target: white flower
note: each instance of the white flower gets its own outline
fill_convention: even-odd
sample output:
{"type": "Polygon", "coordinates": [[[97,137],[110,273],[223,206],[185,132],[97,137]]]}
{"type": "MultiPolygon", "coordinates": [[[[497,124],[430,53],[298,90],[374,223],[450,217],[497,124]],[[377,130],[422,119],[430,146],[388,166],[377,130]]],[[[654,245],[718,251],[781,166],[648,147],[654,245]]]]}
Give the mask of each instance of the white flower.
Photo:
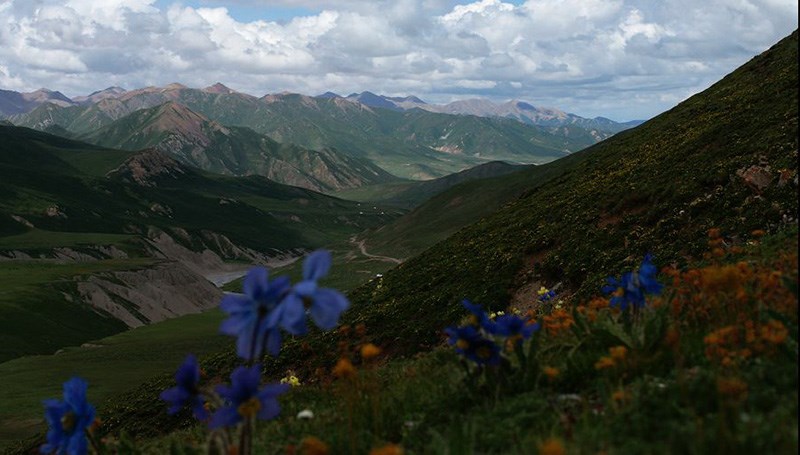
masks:
{"type": "Polygon", "coordinates": [[[304,409],[297,414],[296,418],[302,420],[309,420],[314,418],[314,413],[309,409],[304,409]]]}

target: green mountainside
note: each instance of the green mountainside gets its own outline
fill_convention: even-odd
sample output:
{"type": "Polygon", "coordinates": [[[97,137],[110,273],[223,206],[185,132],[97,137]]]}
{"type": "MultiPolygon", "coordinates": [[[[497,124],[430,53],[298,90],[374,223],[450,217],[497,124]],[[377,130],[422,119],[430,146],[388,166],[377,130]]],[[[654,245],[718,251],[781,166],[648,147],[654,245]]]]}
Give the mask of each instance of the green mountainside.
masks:
{"type": "Polygon", "coordinates": [[[137,150],[154,147],[183,163],[215,173],[231,175],[262,175],[276,182],[322,191],[327,191],[392,181],[397,179],[366,160],[340,153],[333,149],[313,151],[289,144],[280,144],[247,128],[241,127],[226,127],[192,111],[179,103],[171,101],[157,107],[139,110],[81,137],[85,141],[107,147],[128,150],[137,150]]]}
{"type": "Polygon", "coordinates": [[[359,188],[337,191],[336,196],[346,199],[364,202],[379,202],[409,209],[414,208],[432,197],[456,185],[469,181],[485,179],[522,171],[526,166],[509,164],[501,161],[494,161],[470,168],[459,172],[435,179],[422,181],[405,181],[366,186],[359,188]]]}
{"type": "MultiPolygon", "coordinates": [[[[776,232],[797,221],[797,99],[797,31],[710,88],[640,126],[566,158],[509,176],[455,187],[428,202],[444,214],[448,203],[476,196],[468,188],[493,183],[500,194],[519,191],[503,181],[516,182],[527,177],[528,187],[518,199],[383,275],[379,290],[374,283],[354,291],[357,319],[374,328],[381,341],[398,343],[397,351],[408,352],[436,343],[439,328],[459,318],[462,311],[459,303],[464,297],[501,309],[521,290],[542,282],[551,287],[559,283],[564,291],[581,295],[596,293],[605,278],[623,264],[630,268],[647,252],[653,253],[660,264],[685,263],[706,249],[706,231],[715,227],[734,239],[743,240],[755,229],[776,232]]],[[[395,243],[420,235],[409,222],[407,232],[394,232],[395,243]]]]}
{"type": "MultiPolygon", "coordinates": [[[[310,382],[282,399],[283,417],[259,429],[255,450],[280,453],[307,435],[317,435],[341,451],[388,441],[399,442],[415,453],[543,453],[554,436],[562,454],[564,442],[578,453],[708,453],[794,453],[796,449],[797,373],[796,314],[798,183],[798,33],[794,33],[703,92],[635,129],[554,162],[505,176],[457,185],[416,209],[439,207],[442,225],[463,226],[462,221],[448,219],[447,204],[488,195],[481,205],[503,206],[348,294],[352,303],[343,323],[366,325],[367,339],[385,348],[383,363],[374,369],[361,365],[359,380],[341,385],[324,382],[338,355],[334,346],[351,346],[344,330],[287,341],[278,359],[265,358],[268,377],[279,378],[291,370],[310,382]],[[720,229],[725,248],[737,247],[751,256],[732,256],[740,264],[710,263],[714,273],[765,267],[764,278],[783,275],[787,280],[759,295],[757,280],[746,285],[756,302],[789,301],[795,319],[784,321],[787,341],[773,357],[763,356],[739,368],[710,365],[703,351],[705,327],[677,327],[677,347],[669,342],[667,327],[644,327],[644,340],[630,340],[627,363],[615,371],[602,371],[595,362],[626,342],[623,324],[577,323],[579,311],[568,311],[576,300],[596,295],[607,276],[634,269],[648,251],[658,266],[705,267],[710,228],[720,229]],[[556,289],[575,325],[559,335],[544,329],[536,335],[537,356],[561,367],[550,379],[535,364],[533,376],[502,384],[505,371],[499,367],[496,383],[471,383],[450,350],[441,349],[443,328],[468,316],[459,302],[465,297],[496,310],[533,301],[540,286],[556,289]],[[310,423],[291,416],[312,407],[316,416],[310,423]],[[321,388],[312,382],[322,367],[321,388]]],[[[155,453],[205,438],[196,422],[167,415],[157,394],[175,383],[167,372],[127,392],[103,390],[103,425],[115,433],[126,430],[155,453]]],[[[203,369],[213,379],[226,376],[237,360],[230,350],[203,358],[203,369]]],[[[718,294],[686,296],[688,312],[718,294]]],[[[669,314],[671,305],[653,306],[647,317],[669,314]]],[[[424,234],[397,230],[398,239],[424,234]]],[[[690,283],[670,294],[679,300],[690,283]]],[[[627,322],[628,326],[640,327],[642,320],[627,322]]],[[[475,216],[466,211],[457,217],[475,216]]]]}
{"type": "MultiPolygon", "coordinates": [[[[357,203],[326,196],[309,190],[279,184],[260,176],[233,177],[210,174],[184,165],[152,149],[136,153],[106,149],[25,128],[0,126],[0,268],[5,276],[22,277],[26,280],[11,279],[0,296],[0,361],[23,354],[51,352],[68,344],[75,344],[120,331],[124,326],[102,309],[83,305],[74,284],[98,273],[120,270],[142,270],[161,267],[170,254],[159,253],[164,232],[177,247],[226,259],[251,262],[297,250],[309,249],[345,239],[363,229],[382,224],[396,216],[396,211],[366,210],[357,203]],[[48,301],[47,305],[37,305],[36,301],[48,301]]],[[[189,279],[195,275],[180,268],[175,276],[189,279]]],[[[149,320],[131,309],[140,322],[149,320]]],[[[130,303],[116,302],[129,309],[130,303]]]]}
{"type": "Polygon", "coordinates": [[[203,116],[227,127],[237,126],[248,127],[281,143],[292,143],[313,150],[332,148],[351,156],[366,158],[393,175],[418,179],[434,178],[493,160],[501,160],[519,163],[538,163],[547,162],[596,143],[597,139],[587,131],[574,127],[553,133],[543,128],[507,119],[461,116],[433,113],[416,109],[404,112],[373,108],[339,98],[317,98],[294,94],[268,95],[260,99],[237,93],[216,93],[173,85],[162,89],[150,88],[129,92],[119,98],[107,98],[93,105],[61,107],[46,103],[28,113],[10,117],[15,124],[42,130],[58,126],[78,136],[87,135],[137,110],[150,108],[174,101],[203,116]]]}
{"type": "MultiPolygon", "coordinates": [[[[106,149],[18,127],[0,127],[0,191],[5,196],[0,202],[4,226],[12,226],[6,218],[11,214],[24,218],[38,228],[55,231],[115,233],[145,231],[148,226],[161,228],[180,227],[191,231],[211,230],[249,247],[263,249],[275,248],[284,249],[317,246],[326,232],[351,231],[375,222],[371,220],[362,226],[357,204],[303,189],[279,184],[260,176],[228,177],[206,173],[183,165],[153,150],[135,153],[106,149]],[[47,214],[50,207],[57,207],[59,215],[47,214]],[[325,213],[337,216],[318,217],[325,213]],[[163,210],[153,207],[158,203],[163,210]]],[[[8,229],[17,233],[27,230],[23,224],[8,229]]]]}

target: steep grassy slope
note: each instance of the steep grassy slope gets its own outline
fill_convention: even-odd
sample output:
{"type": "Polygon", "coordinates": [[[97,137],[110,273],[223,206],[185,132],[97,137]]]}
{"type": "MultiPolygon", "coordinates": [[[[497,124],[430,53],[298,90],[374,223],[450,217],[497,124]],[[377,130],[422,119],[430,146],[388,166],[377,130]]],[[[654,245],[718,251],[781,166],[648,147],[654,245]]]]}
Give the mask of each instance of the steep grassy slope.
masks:
{"type": "Polygon", "coordinates": [[[227,347],[231,339],[218,334],[216,329],[223,316],[219,311],[210,311],[205,313],[190,315],[121,333],[105,339],[92,341],[91,345],[86,347],[70,347],[55,355],[30,356],[6,362],[0,364],[0,399],[4,405],[0,409],[0,452],[13,442],[40,431],[42,423],[40,408],[42,396],[57,396],[65,376],[77,374],[102,387],[94,387],[92,392],[97,399],[102,400],[120,395],[153,376],[165,373],[185,357],[186,351],[201,355],[227,347]]]}
{"type": "Polygon", "coordinates": [[[397,213],[375,209],[366,210],[359,205],[300,188],[278,184],[260,176],[227,177],[206,173],[183,165],[155,151],[135,153],[105,149],[24,128],[0,126],[0,274],[9,280],[0,292],[1,361],[25,354],[43,353],[121,331],[126,327],[104,311],[88,307],[74,283],[102,272],[147,268],[159,261],[151,257],[152,241],[163,231],[184,247],[200,252],[209,250],[229,260],[252,261],[264,256],[296,249],[309,249],[335,241],[344,241],[355,233],[392,219],[397,213]]]}
{"type": "Polygon", "coordinates": [[[105,147],[128,150],[137,150],[154,147],[183,163],[215,173],[230,175],[263,175],[277,182],[322,191],[354,187],[391,181],[397,179],[366,160],[342,154],[332,149],[314,151],[290,144],[280,144],[247,128],[239,127],[227,127],[212,121],[176,102],[171,101],[159,106],[136,111],[103,127],[81,136],[82,140],[105,147]]]}
{"type": "Polygon", "coordinates": [[[201,172],[152,153],[138,154],[104,149],[23,128],[0,126],[0,186],[1,233],[6,235],[24,233],[29,227],[9,219],[10,214],[21,217],[40,229],[50,231],[115,233],[146,232],[149,225],[164,229],[180,227],[191,232],[212,231],[226,236],[235,242],[257,249],[313,247],[329,235],[344,237],[382,219],[380,215],[365,214],[358,205],[300,188],[285,186],[257,176],[243,178],[225,177],[201,172]],[[130,177],[131,168],[140,172],[144,165],[153,175],[140,181],[130,177]]]}
{"type": "MultiPolygon", "coordinates": [[[[657,265],[703,262],[709,227],[720,228],[728,245],[746,245],[753,229],[764,229],[774,244],[763,248],[752,241],[756,256],[740,258],[747,266],[760,263],[768,276],[776,262],[785,262],[787,276],[795,280],[780,290],[784,304],[796,279],[797,153],[797,32],[709,89],[642,126],[566,159],[509,177],[533,176],[550,169],[551,174],[530,182],[522,197],[350,294],[353,304],[345,323],[365,323],[370,337],[393,355],[408,355],[440,345],[442,328],[466,315],[459,303],[464,296],[498,309],[506,306],[514,292],[542,284],[551,287],[560,282],[563,298],[596,294],[604,276],[635,267],[645,252],[655,252],[657,265]],[[778,248],[790,251],[779,259],[778,248]]],[[[446,366],[447,356],[435,353],[397,365],[382,377],[383,408],[374,414],[365,408],[363,423],[370,428],[375,414],[394,425],[382,435],[390,440],[407,439],[419,451],[464,442],[464,452],[526,452],[556,431],[588,441],[581,453],[618,448],[621,453],[657,453],[677,448],[681,452],[720,450],[717,428],[726,428],[725,417],[740,422],[739,412],[704,420],[684,404],[717,394],[716,377],[706,369],[687,391],[687,378],[660,382],[646,376],[626,390],[638,406],[628,408],[597,396],[600,390],[606,398],[617,384],[597,373],[593,363],[613,345],[606,340],[558,344],[554,335],[542,356],[556,363],[569,352],[577,352],[581,369],[569,370],[563,382],[541,387],[534,381],[510,382],[515,394],[506,397],[468,392],[457,365],[446,366]],[[591,387],[591,396],[574,399],[575,387],[591,387]],[[660,397],[664,390],[680,399],[671,402],[660,397]],[[700,442],[685,440],[684,434],[700,435],[700,442]],[[582,357],[584,346],[592,347],[592,357],[582,357]],[[659,427],[669,417],[671,427],[659,427]]],[[[792,421],[796,407],[796,364],[780,359],[747,371],[758,412],[757,430],[776,428],[770,419],[780,422],[780,442],[769,429],[746,442],[751,453],[778,443],[787,454],[797,443],[792,421]],[[767,408],[778,400],[782,406],[776,415],[767,408]],[[769,378],[769,387],[760,388],[762,379],[769,378]],[[777,390],[788,395],[771,396],[777,390]]],[[[154,397],[172,382],[166,374],[106,404],[106,422],[113,432],[122,428],[144,435],[159,434],[186,422],[165,416],[163,404],[154,397]]],[[[337,355],[332,348],[341,338],[339,333],[288,341],[279,362],[268,362],[269,377],[282,376],[288,367],[310,376],[317,365],[330,366],[337,355]]],[[[286,414],[320,402],[318,432],[328,431],[338,448],[348,445],[342,407],[333,403],[331,398],[288,404],[286,414]]],[[[262,443],[271,450],[309,434],[309,423],[287,418],[265,428],[262,443]]],[[[235,362],[231,354],[219,354],[204,363],[210,375],[224,375],[235,362]]],[[[702,359],[702,330],[687,342],[702,359]]],[[[638,359],[651,370],[667,376],[658,360],[638,359]]],[[[698,376],[696,368],[678,374],[698,376]]],[[[724,442],[734,443],[739,434],[732,434],[724,442]]],[[[375,443],[368,433],[361,444],[375,443]]]]}
{"type": "Polygon", "coordinates": [[[64,263],[37,261],[0,261],[0,349],[0,363],[14,358],[33,353],[54,352],[62,347],[79,345],[91,338],[111,335],[126,330],[125,324],[105,313],[74,302],[78,297],[73,282],[78,277],[85,277],[93,273],[143,268],[152,264],[153,260],[141,259],[115,260],[75,263],[64,263]]]}
{"type": "Polygon", "coordinates": [[[797,32],[705,91],[643,125],[572,156],[510,177],[530,176],[529,190],[514,202],[385,274],[381,281],[355,290],[356,319],[367,324],[384,343],[392,343],[399,352],[411,352],[437,342],[441,327],[459,318],[462,310],[458,303],[465,297],[499,308],[504,307],[518,290],[541,283],[551,286],[561,282],[563,289],[583,295],[596,292],[606,276],[625,264],[632,267],[647,251],[655,254],[659,264],[683,263],[706,249],[706,231],[714,226],[733,239],[744,240],[754,228],[774,232],[797,220],[797,32]],[[765,175],[771,184],[759,190],[743,172],[753,166],[752,173],[765,175]],[[557,171],[542,182],[537,175],[549,168],[557,171]]]}

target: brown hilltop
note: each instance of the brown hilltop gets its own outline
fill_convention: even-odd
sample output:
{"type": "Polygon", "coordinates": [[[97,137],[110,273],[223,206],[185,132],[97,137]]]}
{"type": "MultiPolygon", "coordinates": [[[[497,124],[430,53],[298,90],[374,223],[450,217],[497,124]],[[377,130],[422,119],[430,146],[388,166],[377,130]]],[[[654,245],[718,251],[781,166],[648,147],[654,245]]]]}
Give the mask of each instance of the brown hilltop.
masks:
{"type": "Polygon", "coordinates": [[[143,186],[150,187],[158,186],[157,181],[167,177],[175,179],[186,173],[185,167],[175,160],[154,148],[148,148],[132,156],[117,168],[106,174],[110,177],[114,177],[143,186]]]}

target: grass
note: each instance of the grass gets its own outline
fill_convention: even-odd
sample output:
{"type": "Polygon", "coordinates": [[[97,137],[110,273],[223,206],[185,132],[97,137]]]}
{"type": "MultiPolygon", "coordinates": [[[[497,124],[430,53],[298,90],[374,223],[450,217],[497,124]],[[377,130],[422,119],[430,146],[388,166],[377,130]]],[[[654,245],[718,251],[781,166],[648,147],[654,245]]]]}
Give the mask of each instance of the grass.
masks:
{"type": "MultiPolygon", "coordinates": [[[[376,275],[381,274],[393,267],[394,263],[362,256],[348,244],[341,244],[331,248],[333,259],[333,266],[328,275],[320,281],[321,285],[346,291],[353,289],[376,278],[376,275]]],[[[302,260],[298,260],[289,265],[270,270],[270,276],[287,275],[294,281],[302,279],[302,260]]],[[[230,292],[241,292],[244,278],[239,278],[224,285],[223,290],[230,292]]]]}
{"type": "Polygon", "coordinates": [[[0,250],[45,250],[50,251],[54,247],[80,247],[102,245],[106,246],[110,245],[123,246],[135,236],[127,234],[96,233],[88,232],[67,232],[49,231],[37,229],[31,229],[22,234],[0,237],[0,250]]]}
{"type": "Polygon", "coordinates": [[[140,384],[148,378],[171,371],[190,351],[200,356],[229,346],[231,339],[218,334],[217,328],[223,316],[221,312],[213,310],[205,313],[190,315],[127,331],[116,335],[91,342],[91,347],[77,347],[67,348],[55,355],[31,356],[0,363],[0,402],[4,403],[0,410],[0,450],[8,447],[13,441],[30,436],[43,429],[41,401],[46,397],[57,397],[61,395],[60,384],[74,375],[84,377],[92,383],[92,396],[98,403],[116,397],[140,384]]]}
{"type": "Polygon", "coordinates": [[[101,261],[63,263],[47,260],[23,261],[0,261],[0,362],[24,355],[50,353],[65,346],[78,345],[91,339],[110,335],[127,329],[124,324],[82,303],[75,302],[76,297],[74,285],[76,277],[85,277],[95,273],[144,268],[152,265],[154,261],[150,259],[114,259],[101,261]]]}
{"type": "MultiPolygon", "coordinates": [[[[514,454],[545,453],[544,444],[572,453],[706,453],[723,450],[727,453],[796,453],[797,431],[797,228],[749,244],[728,246],[716,253],[717,237],[709,239],[710,254],[682,270],[665,267],[658,278],[668,286],[631,322],[608,307],[609,299],[573,300],[566,311],[548,303],[535,308],[533,314],[543,327],[525,347],[529,361],[522,365],[512,354],[503,367],[482,369],[461,360],[450,347],[440,346],[411,358],[393,358],[391,345],[384,345],[385,354],[376,361],[360,358],[358,349],[377,335],[368,328],[366,335],[342,331],[328,346],[333,358],[349,357],[358,368],[354,378],[337,378],[328,367],[312,371],[300,357],[289,355],[280,368],[267,368],[268,380],[275,381],[293,369],[303,384],[281,399],[282,413],[276,421],[260,424],[256,439],[255,453],[285,453],[311,435],[325,442],[332,453],[364,453],[393,442],[411,453],[507,453],[514,454]],[[753,335],[719,345],[714,335],[733,327],[752,331],[753,335]],[[293,417],[303,409],[311,409],[316,417],[309,422],[293,417]],[[736,276],[727,277],[734,288],[718,280],[734,269],[736,276]],[[724,347],[730,362],[709,347],[724,347]],[[611,359],[611,366],[598,366],[605,357],[611,359]]],[[[206,431],[185,415],[168,418],[154,396],[172,381],[163,377],[135,390],[135,401],[124,409],[118,404],[107,422],[139,431],[138,447],[146,453],[163,453],[173,449],[192,454],[202,450],[206,431]],[[162,413],[160,418],[138,427],[120,416],[134,417],[143,402],[162,413]],[[156,428],[176,430],[159,437],[156,428]]],[[[223,379],[218,356],[211,356],[203,365],[212,381],[223,379]]]]}

